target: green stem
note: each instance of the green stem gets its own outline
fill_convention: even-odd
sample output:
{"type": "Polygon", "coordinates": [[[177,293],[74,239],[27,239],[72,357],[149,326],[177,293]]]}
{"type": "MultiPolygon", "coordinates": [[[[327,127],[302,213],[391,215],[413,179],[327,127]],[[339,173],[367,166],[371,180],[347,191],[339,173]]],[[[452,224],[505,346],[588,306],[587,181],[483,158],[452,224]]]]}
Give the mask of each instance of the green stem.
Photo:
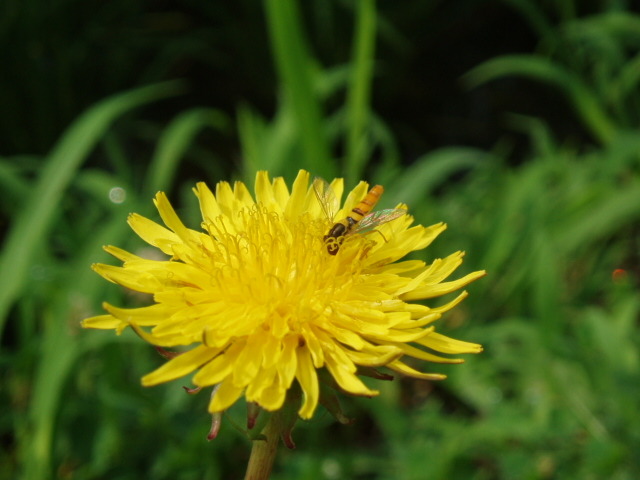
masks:
{"type": "Polygon", "coordinates": [[[274,412],[271,416],[267,424],[261,433],[261,438],[254,440],[250,457],[245,477],[245,480],[265,480],[269,478],[272,469],[276,454],[278,445],[283,428],[283,424],[280,412],[274,412]]]}

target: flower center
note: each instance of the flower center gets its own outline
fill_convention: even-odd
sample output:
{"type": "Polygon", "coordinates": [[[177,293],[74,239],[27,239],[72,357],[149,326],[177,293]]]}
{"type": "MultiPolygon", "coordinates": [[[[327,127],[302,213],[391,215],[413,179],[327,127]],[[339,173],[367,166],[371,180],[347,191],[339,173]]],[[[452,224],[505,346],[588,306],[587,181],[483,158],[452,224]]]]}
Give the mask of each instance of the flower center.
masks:
{"type": "MultiPolygon", "coordinates": [[[[211,253],[211,276],[217,301],[223,302],[231,315],[235,313],[233,321],[244,322],[247,334],[261,326],[279,336],[291,331],[299,332],[305,323],[326,315],[332,303],[347,296],[359,263],[348,253],[354,249],[350,248],[342,255],[334,256],[329,254],[323,239],[328,227],[326,221],[313,218],[308,213],[291,220],[282,214],[267,210],[264,206],[255,205],[239,212],[236,218],[220,217],[216,221],[205,226],[214,241],[211,253]]],[[[238,333],[238,323],[234,323],[234,331],[238,333]]]]}

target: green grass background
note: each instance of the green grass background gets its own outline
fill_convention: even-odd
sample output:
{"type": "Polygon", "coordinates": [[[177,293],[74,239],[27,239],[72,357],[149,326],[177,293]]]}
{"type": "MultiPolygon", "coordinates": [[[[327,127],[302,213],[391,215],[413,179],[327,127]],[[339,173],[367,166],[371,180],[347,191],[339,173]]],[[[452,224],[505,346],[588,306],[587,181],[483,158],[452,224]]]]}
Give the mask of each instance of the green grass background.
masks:
{"type": "Polygon", "coordinates": [[[469,287],[470,297],[440,322],[440,330],[454,337],[482,343],[486,352],[455,366],[422,366],[450,375],[443,383],[402,380],[377,384],[382,396],[371,400],[345,399],[343,408],[356,423],[340,426],[325,412],[295,427],[296,451],[280,450],[273,479],[640,479],[639,237],[640,225],[640,14],[626,1],[455,0],[451,1],[243,0],[236,2],[55,1],[6,2],[1,6],[0,151],[1,225],[4,239],[0,267],[0,479],[242,479],[251,444],[243,430],[244,404],[226,414],[219,438],[208,443],[207,395],[186,396],[179,381],[146,390],[138,379],[161,363],[156,353],[134,335],[80,330],[80,319],[99,313],[102,300],[133,306],[141,300],[104,281],[88,269],[92,262],[110,261],[100,248],[107,243],[134,250],[144,248],[125,225],[129,211],[157,218],[150,202],[155,191],[166,190],[189,226],[200,224],[191,188],[195,181],[251,180],[259,168],[292,179],[300,167],[326,178],[343,175],[350,187],[362,178],[386,185],[385,206],[406,201],[419,223],[448,222],[449,228],[420,258],[431,259],[462,249],[468,253],[459,274],[486,268],[488,276],[469,287]],[[125,189],[126,200],[115,204],[108,195],[113,187],[125,189]],[[622,268],[627,274],[614,280],[613,270],[622,268]]]}

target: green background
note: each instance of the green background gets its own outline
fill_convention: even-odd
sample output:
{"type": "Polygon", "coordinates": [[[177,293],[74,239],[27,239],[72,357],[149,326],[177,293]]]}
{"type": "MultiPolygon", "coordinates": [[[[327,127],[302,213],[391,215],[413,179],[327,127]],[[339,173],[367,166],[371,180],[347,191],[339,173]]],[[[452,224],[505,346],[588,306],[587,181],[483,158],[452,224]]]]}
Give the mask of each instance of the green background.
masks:
{"type": "Polygon", "coordinates": [[[343,409],[356,423],[343,427],[321,408],[311,422],[299,422],[294,433],[297,450],[280,450],[272,479],[640,479],[640,372],[638,315],[640,307],[640,14],[626,1],[477,0],[427,1],[269,0],[153,2],[57,0],[0,4],[0,169],[2,249],[0,273],[0,479],[241,479],[250,452],[242,401],[225,416],[219,437],[208,443],[207,394],[186,396],[179,382],[142,389],[139,378],[160,364],[160,357],[133,334],[81,330],[79,320],[101,312],[100,301],[133,306],[142,301],[103,280],[89,269],[90,263],[110,261],[100,246],[110,243],[136,252],[144,246],[126,227],[126,214],[136,212],[157,219],[151,200],[156,191],[165,190],[187,224],[195,228],[199,223],[192,187],[196,181],[244,180],[252,185],[256,169],[292,180],[300,167],[328,179],[343,175],[349,188],[362,178],[386,185],[383,207],[406,201],[419,224],[445,221],[450,228],[419,257],[430,260],[460,249],[468,253],[458,275],[485,268],[489,275],[468,287],[470,298],[440,321],[439,330],[456,338],[482,343],[486,351],[461,365],[420,365],[421,370],[448,373],[449,379],[436,383],[400,379],[367,383],[383,391],[376,399],[344,399],[343,409]],[[118,186],[127,197],[113,202],[108,194],[118,186]]]}

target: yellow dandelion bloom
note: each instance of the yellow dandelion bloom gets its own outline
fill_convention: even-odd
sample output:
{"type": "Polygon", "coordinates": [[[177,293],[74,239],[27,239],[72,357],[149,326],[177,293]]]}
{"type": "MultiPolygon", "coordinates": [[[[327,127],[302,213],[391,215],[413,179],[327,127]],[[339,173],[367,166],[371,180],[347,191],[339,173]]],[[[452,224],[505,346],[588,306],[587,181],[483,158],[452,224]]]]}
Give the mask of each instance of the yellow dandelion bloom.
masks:
{"type": "MultiPolygon", "coordinates": [[[[208,408],[211,413],[223,412],[242,396],[269,411],[279,410],[295,380],[304,394],[299,417],[311,418],[319,402],[319,370],[326,369],[341,389],[352,395],[372,396],[378,394],[358,377],[358,367],[386,367],[401,374],[424,379],[444,379],[444,375],[418,372],[403,361],[404,356],[434,362],[458,363],[463,360],[442,357],[436,354],[480,353],[481,345],[452,339],[435,332],[432,323],[466,297],[465,291],[447,304],[434,308],[410,301],[428,299],[453,292],[485,274],[480,270],[453,281],[445,281],[462,262],[462,251],[427,264],[418,260],[400,260],[410,252],[427,247],[446,227],[441,223],[429,227],[411,226],[413,219],[407,214],[379,226],[374,233],[348,235],[331,255],[325,238],[334,221],[344,218],[367,195],[368,187],[363,181],[350,192],[334,220],[327,218],[307,172],[300,171],[290,191],[282,178],[270,180],[266,172],[257,173],[254,198],[243,183],[218,182],[215,194],[202,182],[194,190],[199,200],[203,220],[201,232],[185,227],[163,193],[158,193],[154,201],[166,228],[137,214],[129,215],[129,225],[142,239],[171,258],[164,260],[148,260],[109,245],[105,250],[123,262],[122,267],[98,264],[92,268],[106,279],[133,290],[153,295],[155,303],[147,307],[126,309],[104,304],[108,314],[85,319],[83,327],[122,330],[129,326],[151,344],[163,347],[186,346],[191,348],[142,378],[143,386],[157,385],[196,372],[192,380],[197,387],[217,386],[208,408]]],[[[343,194],[343,181],[337,178],[328,187],[338,200],[343,194]]]]}

